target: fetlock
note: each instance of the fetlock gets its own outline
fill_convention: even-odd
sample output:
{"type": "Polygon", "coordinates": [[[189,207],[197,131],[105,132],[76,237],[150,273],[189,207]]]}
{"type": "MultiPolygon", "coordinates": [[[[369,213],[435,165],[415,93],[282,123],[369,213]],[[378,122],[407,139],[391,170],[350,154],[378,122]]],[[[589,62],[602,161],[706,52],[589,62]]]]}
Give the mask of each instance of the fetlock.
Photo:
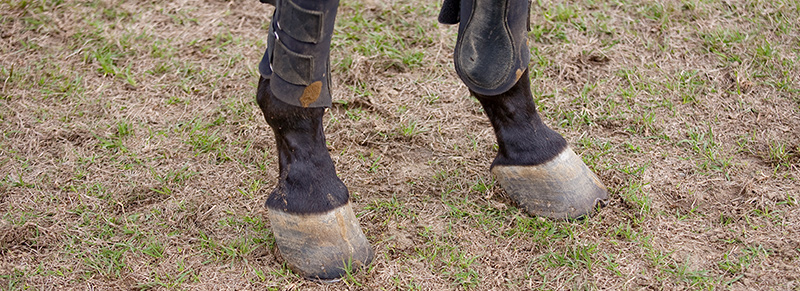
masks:
{"type": "Polygon", "coordinates": [[[553,159],[567,147],[567,142],[562,136],[543,123],[537,111],[529,89],[530,85],[527,71],[525,71],[522,78],[509,90],[499,95],[488,96],[473,92],[471,93],[479,100],[493,127],[498,142],[498,153],[491,167],[499,165],[538,165],[553,159]]]}
{"type": "Polygon", "coordinates": [[[267,199],[266,207],[294,213],[316,213],[325,212],[347,203],[349,196],[347,189],[340,179],[336,175],[335,168],[327,149],[323,128],[324,108],[303,108],[287,104],[278,99],[271,91],[270,81],[262,78],[259,83],[257,94],[257,101],[267,122],[273,130],[279,157],[279,177],[278,184],[267,199]]]}
{"type": "Polygon", "coordinates": [[[531,95],[527,70],[511,89],[499,95],[489,96],[471,92],[478,98],[491,122],[496,135],[499,148],[491,169],[492,173],[514,203],[531,215],[559,219],[572,219],[591,215],[598,205],[603,206],[608,198],[607,190],[601,181],[571,149],[564,138],[543,123],[537,112],[531,95]]]}

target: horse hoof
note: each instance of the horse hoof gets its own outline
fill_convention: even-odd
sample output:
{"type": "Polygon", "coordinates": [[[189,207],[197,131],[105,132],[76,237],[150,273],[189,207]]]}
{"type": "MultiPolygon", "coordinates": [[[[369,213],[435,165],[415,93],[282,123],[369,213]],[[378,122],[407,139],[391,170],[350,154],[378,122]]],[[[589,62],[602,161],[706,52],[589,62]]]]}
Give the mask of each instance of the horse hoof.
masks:
{"type": "Polygon", "coordinates": [[[373,258],[374,254],[349,203],[323,214],[290,214],[277,209],[269,208],[268,215],[280,254],[290,269],[297,274],[308,279],[326,282],[334,282],[339,280],[348,273],[369,265],[373,258]]]}
{"type": "Polygon", "coordinates": [[[514,166],[496,165],[492,170],[499,183],[516,203],[530,214],[555,219],[575,219],[591,215],[598,205],[605,206],[608,196],[606,188],[599,179],[568,146],[564,151],[552,160],[540,165],[528,166],[514,166]]]}

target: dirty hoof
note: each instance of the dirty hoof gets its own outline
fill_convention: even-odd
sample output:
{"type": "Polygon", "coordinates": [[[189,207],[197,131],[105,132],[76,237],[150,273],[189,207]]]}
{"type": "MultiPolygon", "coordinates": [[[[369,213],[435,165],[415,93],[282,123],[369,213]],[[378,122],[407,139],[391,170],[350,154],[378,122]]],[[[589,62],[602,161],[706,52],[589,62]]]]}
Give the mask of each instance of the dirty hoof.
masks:
{"type": "Polygon", "coordinates": [[[269,218],[279,252],[291,270],[304,278],[329,282],[337,281],[346,274],[369,264],[373,258],[373,251],[370,246],[349,203],[323,214],[291,214],[275,209],[269,208],[269,218]]]}
{"type": "Polygon", "coordinates": [[[608,197],[606,188],[599,179],[568,146],[564,151],[552,160],[540,165],[528,166],[515,166],[497,165],[492,170],[499,183],[513,200],[522,208],[532,215],[558,219],[573,219],[591,215],[598,204],[604,206],[608,197]]]}

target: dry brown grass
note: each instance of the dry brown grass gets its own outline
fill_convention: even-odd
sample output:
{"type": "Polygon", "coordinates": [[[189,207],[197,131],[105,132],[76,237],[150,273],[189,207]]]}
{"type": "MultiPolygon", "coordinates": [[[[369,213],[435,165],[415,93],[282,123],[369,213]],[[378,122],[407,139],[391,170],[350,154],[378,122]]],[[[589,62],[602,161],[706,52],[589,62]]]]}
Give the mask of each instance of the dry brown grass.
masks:
{"type": "Polygon", "coordinates": [[[0,289],[73,289],[551,289],[799,289],[800,266],[800,165],[800,4],[795,1],[535,2],[533,12],[531,79],[533,92],[546,121],[565,136],[611,189],[611,203],[592,219],[578,222],[552,222],[526,216],[510,204],[487,171],[496,150],[493,134],[481,109],[452,71],[451,59],[456,29],[435,24],[438,3],[415,1],[342,1],[332,50],[335,104],[325,117],[329,149],[378,257],[370,269],[336,284],[322,285],[293,276],[273,255],[273,241],[262,205],[277,176],[277,159],[270,131],[252,100],[271,7],[253,1],[4,1],[0,4],[0,289]]]}

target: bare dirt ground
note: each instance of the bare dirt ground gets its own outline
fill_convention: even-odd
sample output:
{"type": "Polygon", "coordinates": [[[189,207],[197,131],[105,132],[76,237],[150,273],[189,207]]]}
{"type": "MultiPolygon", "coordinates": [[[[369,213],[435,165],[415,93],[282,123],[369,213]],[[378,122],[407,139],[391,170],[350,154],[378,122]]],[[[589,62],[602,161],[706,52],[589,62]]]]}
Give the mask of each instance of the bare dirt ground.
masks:
{"type": "Polygon", "coordinates": [[[329,149],[377,256],[370,268],[331,285],[305,281],[292,274],[274,256],[274,241],[262,205],[277,178],[277,158],[271,133],[254,102],[258,62],[263,52],[272,7],[254,1],[38,1],[2,0],[0,8],[0,289],[229,289],[233,290],[336,289],[476,289],[480,290],[667,289],[800,290],[800,4],[796,1],[535,1],[532,8],[530,69],[534,95],[546,122],[562,134],[610,188],[611,203],[588,221],[555,222],[527,216],[508,202],[488,171],[497,148],[487,118],[455,75],[451,61],[457,28],[436,24],[439,1],[342,1],[332,51],[334,105],[325,117],[329,149]]]}

